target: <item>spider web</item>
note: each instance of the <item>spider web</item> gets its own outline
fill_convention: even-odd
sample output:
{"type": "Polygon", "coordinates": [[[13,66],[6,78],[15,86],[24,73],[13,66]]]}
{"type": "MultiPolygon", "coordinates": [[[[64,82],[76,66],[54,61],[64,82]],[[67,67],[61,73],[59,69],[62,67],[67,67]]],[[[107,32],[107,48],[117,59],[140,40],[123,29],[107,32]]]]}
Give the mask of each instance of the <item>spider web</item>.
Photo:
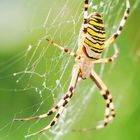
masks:
{"type": "MultiPolygon", "coordinates": [[[[18,117],[24,117],[23,114],[27,111],[29,116],[40,115],[38,114],[44,113],[59,101],[67,91],[68,86],[70,82],[71,74],[72,67],[74,63],[74,59],[49,45],[45,40],[46,36],[52,38],[54,41],[63,46],[65,46],[74,51],[77,49],[77,42],[82,21],[83,17],[83,0],[79,0],[75,1],[67,0],[62,1],[58,0],[53,1],[55,2],[49,2],[49,6],[47,6],[47,10],[46,15],[41,17],[45,21],[40,23],[34,27],[31,26],[31,32],[35,32],[40,30],[41,34],[35,42],[28,45],[27,49],[8,61],[7,62],[7,67],[4,67],[1,71],[5,71],[14,65],[18,61],[24,60],[23,68],[19,71],[14,72],[11,77],[14,77],[17,84],[17,87],[14,89],[9,89],[9,90],[19,92],[29,93],[37,98],[36,103],[33,101],[33,105],[29,105],[29,107],[24,109],[18,113],[16,112],[13,118],[18,117]]],[[[64,111],[61,117],[56,125],[47,132],[44,133],[37,137],[37,139],[60,140],[68,133],[72,130],[74,123],[79,120],[86,111],[87,106],[90,101],[91,97],[94,96],[95,86],[87,80],[78,84],[75,95],[64,111]]],[[[106,0],[97,1],[90,0],[89,9],[89,13],[93,11],[98,12],[102,14],[105,22],[106,32],[108,37],[116,30],[125,9],[125,1],[119,0],[114,1],[106,0]],[[114,11],[117,10],[117,12],[114,11]]],[[[16,133],[25,124],[30,123],[30,126],[26,127],[27,131],[26,135],[30,133],[34,132],[34,128],[38,125],[36,130],[42,129],[41,120],[36,121],[26,122],[20,125],[15,131],[16,133]]],[[[98,73],[102,76],[105,68],[105,64],[101,64],[97,69],[97,73],[98,73]]],[[[36,20],[36,14],[39,10],[36,5],[33,10],[32,23],[36,20]]],[[[10,131],[14,124],[13,122],[5,125],[0,130],[1,131],[5,130],[6,128],[10,126],[10,131]]],[[[136,0],[134,4],[130,6],[133,12],[139,3],[139,0],[136,0]]],[[[35,1],[23,1],[30,6],[35,4],[35,1]]],[[[107,48],[103,57],[107,56],[109,51],[107,48]]],[[[39,3],[44,3],[44,1],[40,1],[39,3]]],[[[46,126],[46,119],[44,123],[46,126]]],[[[6,90],[8,89],[0,89],[2,90],[6,90]]],[[[4,79],[5,77],[0,78],[4,79]]]]}

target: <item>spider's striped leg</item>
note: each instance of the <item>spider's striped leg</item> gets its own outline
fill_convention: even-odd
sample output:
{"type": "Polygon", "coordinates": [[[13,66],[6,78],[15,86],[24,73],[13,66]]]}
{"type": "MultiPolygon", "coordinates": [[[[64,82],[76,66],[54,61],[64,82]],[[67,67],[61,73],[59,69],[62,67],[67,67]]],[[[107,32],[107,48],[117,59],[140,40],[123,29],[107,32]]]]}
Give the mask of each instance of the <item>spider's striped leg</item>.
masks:
{"type": "Polygon", "coordinates": [[[85,0],[84,3],[84,22],[83,27],[84,25],[83,32],[85,35],[87,33],[87,29],[88,19],[88,0],[85,0]]]}
{"type": "Polygon", "coordinates": [[[72,75],[72,79],[70,85],[66,94],[63,98],[63,99],[60,100],[55,107],[54,107],[46,113],[42,114],[38,116],[31,117],[25,118],[14,119],[14,121],[23,121],[32,120],[45,118],[51,115],[58,110],[61,106],[65,106],[73,95],[73,93],[77,83],[79,72],[80,70],[78,65],[75,65],[73,69],[72,75]]]}
{"type": "Polygon", "coordinates": [[[29,117],[25,118],[19,118],[13,120],[15,121],[25,121],[32,120],[45,118],[51,115],[58,110],[58,107],[55,107],[53,108],[46,113],[42,114],[38,116],[29,117]]]}
{"type": "Polygon", "coordinates": [[[115,112],[114,105],[112,101],[112,97],[108,90],[106,86],[97,74],[93,71],[92,71],[90,75],[91,80],[94,81],[97,86],[100,90],[101,94],[105,100],[106,104],[105,115],[104,119],[100,124],[95,127],[87,128],[75,129],[72,131],[81,132],[86,131],[90,131],[96,128],[97,129],[99,129],[105,127],[115,116],[115,112]]]}
{"type": "Polygon", "coordinates": [[[102,58],[98,60],[92,61],[95,63],[106,63],[114,61],[118,56],[119,52],[118,48],[115,44],[113,47],[114,47],[114,53],[112,57],[108,58],[102,58]]]}
{"type": "Polygon", "coordinates": [[[90,77],[96,84],[97,86],[100,90],[101,94],[105,100],[106,104],[105,115],[103,122],[96,126],[97,130],[98,129],[105,127],[109,122],[110,121],[115,117],[115,111],[113,102],[112,97],[112,96],[106,86],[97,74],[93,71],[92,70],[90,77]]]}
{"type": "Polygon", "coordinates": [[[45,39],[49,42],[48,43],[58,48],[62,51],[66,53],[75,58],[76,58],[80,59],[80,55],[79,57],[78,55],[67,48],[61,46],[56,43],[52,40],[48,38],[45,39]]]}
{"type": "Polygon", "coordinates": [[[125,9],[124,15],[117,30],[105,43],[105,47],[112,43],[116,38],[120,35],[124,25],[125,25],[127,19],[129,15],[130,9],[130,5],[129,0],[126,0],[126,11],[125,9]]]}
{"type": "Polygon", "coordinates": [[[39,131],[36,132],[25,136],[26,138],[40,134],[51,128],[52,126],[56,124],[58,120],[64,109],[64,106],[61,106],[57,113],[52,120],[49,125],[48,125],[39,131]]]}
{"type": "MultiPolygon", "coordinates": [[[[66,105],[68,104],[72,97],[74,92],[74,90],[76,87],[76,85],[78,81],[80,69],[78,65],[75,65],[73,69],[72,77],[69,88],[68,87],[68,92],[66,94],[63,98],[63,99],[60,100],[56,106],[56,107],[54,107],[55,109],[57,106],[58,111],[52,120],[49,124],[50,125],[48,125],[39,131],[36,132],[32,134],[27,135],[26,137],[34,136],[35,135],[40,134],[49,129],[54,125],[56,124],[58,120],[66,105]]],[[[42,118],[47,117],[47,115],[45,116],[46,115],[42,116],[42,118]]]]}
{"type": "Polygon", "coordinates": [[[75,89],[76,87],[77,82],[80,80],[79,77],[79,75],[80,69],[78,65],[75,65],[73,68],[72,74],[72,78],[70,84],[70,85],[67,92],[64,97],[60,100],[54,108],[57,109],[61,107],[61,106],[65,106],[69,101],[72,97],[75,89]]]}
{"type": "Polygon", "coordinates": [[[80,80],[79,75],[80,69],[78,65],[75,65],[73,68],[72,74],[72,78],[67,92],[63,98],[59,101],[55,107],[50,110],[57,109],[58,109],[63,106],[63,107],[69,102],[73,95],[74,91],[76,87],[77,82],[80,80]]]}

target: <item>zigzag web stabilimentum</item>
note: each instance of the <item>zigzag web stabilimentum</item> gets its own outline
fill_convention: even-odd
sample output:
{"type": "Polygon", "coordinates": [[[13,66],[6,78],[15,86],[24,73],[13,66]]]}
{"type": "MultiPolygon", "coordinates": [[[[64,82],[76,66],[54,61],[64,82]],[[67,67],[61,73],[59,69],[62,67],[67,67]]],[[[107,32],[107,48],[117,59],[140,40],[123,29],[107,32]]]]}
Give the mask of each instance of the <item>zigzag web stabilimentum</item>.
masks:
{"type": "MultiPolygon", "coordinates": [[[[34,27],[30,30],[43,30],[44,35],[33,44],[32,41],[24,53],[17,55],[18,59],[16,60],[19,61],[23,56],[26,61],[25,68],[20,71],[16,72],[12,74],[16,79],[17,84],[19,84],[26,81],[24,88],[9,89],[17,92],[19,91],[30,92],[34,93],[31,95],[37,94],[38,102],[34,103],[27,108],[23,108],[19,113],[15,112],[15,116],[12,118],[26,117],[22,115],[28,110],[28,116],[35,116],[46,112],[61,99],[66,92],[70,82],[71,77],[71,73],[72,67],[74,63],[74,59],[55,48],[49,45],[45,39],[47,37],[49,37],[55,41],[63,46],[65,46],[74,51],[78,48],[78,39],[80,28],[82,23],[83,15],[83,0],[54,0],[54,2],[45,2],[50,5],[47,6],[46,15],[42,18],[44,18],[44,22],[40,23],[40,26],[34,27]],[[52,101],[50,104],[50,99],[52,101]]],[[[95,86],[88,85],[86,81],[84,81],[84,87],[79,84],[76,89],[76,94],[71,101],[67,106],[57,124],[48,131],[36,137],[39,140],[43,139],[54,140],[61,140],[63,136],[70,132],[71,132],[73,124],[86,112],[87,104],[94,95],[95,86]]],[[[101,0],[100,2],[96,0],[89,0],[90,2],[89,13],[93,11],[98,12],[102,14],[104,19],[107,36],[108,37],[116,30],[125,9],[125,1],[119,0],[114,1],[106,0],[101,0]],[[117,12],[114,11],[117,10],[117,12]]],[[[52,117],[49,118],[44,119],[42,124],[42,120],[28,121],[21,124],[19,123],[19,127],[12,133],[17,133],[22,126],[27,130],[25,136],[35,131],[39,130],[48,124],[52,117]],[[29,123],[30,125],[26,128],[25,124],[29,123]]],[[[28,5],[33,5],[34,9],[33,22],[35,19],[38,8],[34,1],[27,2],[28,5]]],[[[105,64],[101,64],[97,72],[100,76],[104,75],[105,64]]],[[[8,127],[13,127],[14,123],[7,123],[4,127],[0,129],[2,131],[8,127]]],[[[132,6],[132,11],[136,9],[139,2],[140,1],[136,0],[132,6]]],[[[107,48],[103,56],[106,57],[108,53],[109,49],[107,48]]],[[[12,66],[8,60],[7,68],[3,69],[4,70],[12,66]]],[[[112,67],[109,69],[113,69],[112,67]]]]}

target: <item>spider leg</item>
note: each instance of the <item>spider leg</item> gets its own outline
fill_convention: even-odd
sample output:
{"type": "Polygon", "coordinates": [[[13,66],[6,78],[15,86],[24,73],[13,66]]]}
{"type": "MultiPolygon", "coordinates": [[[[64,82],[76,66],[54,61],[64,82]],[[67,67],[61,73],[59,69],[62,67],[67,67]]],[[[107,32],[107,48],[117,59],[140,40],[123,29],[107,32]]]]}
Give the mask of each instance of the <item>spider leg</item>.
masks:
{"type": "Polygon", "coordinates": [[[118,56],[119,52],[118,48],[115,44],[113,47],[114,47],[114,53],[112,57],[108,58],[102,58],[98,60],[92,61],[95,63],[106,63],[114,61],[118,56]]]}
{"type": "Polygon", "coordinates": [[[72,79],[69,87],[67,92],[63,98],[63,99],[60,100],[55,107],[54,107],[46,113],[42,114],[38,116],[24,118],[14,119],[14,121],[25,121],[39,119],[45,118],[51,115],[58,110],[61,106],[65,106],[69,101],[69,100],[73,95],[74,90],[76,86],[77,82],[80,69],[78,65],[75,65],[73,69],[72,75],[72,79]]]}
{"type": "Polygon", "coordinates": [[[96,84],[97,86],[100,90],[101,94],[105,100],[106,104],[105,115],[104,119],[102,123],[96,126],[96,129],[99,129],[105,127],[115,116],[115,111],[113,101],[112,96],[106,86],[97,74],[93,71],[92,71],[90,75],[91,80],[93,80],[96,84]]]}
{"type": "Polygon", "coordinates": [[[52,120],[49,125],[48,125],[39,131],[36,132],[25,136],[25,138],[26,138],[40,134],[51,128],[52,126],[56,124],[60,116],[64,109],[64,106],[61,106],[57,113],[52,120]]]}
{"type": "Polygon", "coordinates": [[[64,97],[60,100],[54,108],[57,109],[61,107],[61,106],[65,106],[69,101],[72,97],[75,89],[76,87],[77,82],[79,82],[80,78],[79,79],[80,67],[77,65],[76,64],[73,68],[72,74],[72,78],[70,84],[70,85],[67,92],[64,97]]]}
{"type": "MultiPolygon", "coordinates": [[[[96,129],[99,129],[105,127],[109,122],[110,121],[115,117],[114,105],[112,101],[112,97],[108,90],[106,86],[95,72],[93,71],[91,75],[90,76],[90,77],[96,84],[99,89],[100,89],[101,93],[101,94],[106,101],[105,117],[101,124],[97,125],[96,128],[96,129]],[[111,112],[111,117],[110,115],[111,112]]],[[[77,129],[73,129],[73,131],[78,132],[83,132],[90,131],[94,129],[95,129],[95,127],[90,127],[92,128],[85,128],[77,129]]],[[[112,57],[114,58],[116,55],[115,53],[112,57]]],[[[107,59],[109,58],[104,58],[107,59]]]]}
{"type": "Polygon", "coordinates": [[[80,67],[77,65],[76,64],[73,68],[72,74],[72,78],[70,84],[70,85],[66,94],[65,95],[57,104],[53,109],[56,108],[54,109],[58,109],[62,106],[64,106],[69,102],[73,95],[74,91],[76,87],[77,81],[78,83],[80,79],[79,75],[80,71],[80,67]]]}
{"type": "Polygon", "coordinates": [[[27,135],[26,137],[28,137],[36,135],[42,133],[50,128],[57,123],[58,120],[66,105],[68,104],[72,97],[74,92],[74,90],[76,87],[76,85],[78,81],[79,77],[80,69],[79,65],[75,65],[73,69],[71,83],[70,81],[70,85],[66,94],[63,98],[63,99],[60,100],[56,106],[47,113],[39,116],[29,118],[19,119],[16,120],[25,120],[38,119],[47,117],[49,112],[52,112],[48,115],[50,115],[54,112],[52,111],[56,112],[57,111],[56,115],[54,117],[50,123],[50,124],[43,128],[43,129],[32,134],[27,135]]]}
{"type": "Polygon", "coordinates": [[[105,43],[105,47],[106,47],[110,44],[121,34],[123,27],[125,24],[130,12],[130,5],[129,0],[126,0],[126,9],[124,13],[124,16],[123,16],[119,26],[117,30],[105,43]]]}
{"type": "Polygon", "coordinates": [[[85,0],[84,3],[84,22],[83,27],[84,25],[83,32],[85,35],[87,33],[87,29],[88,19],[88,0],[85,0]]]}
{"type": "Polygon", "coordinates": [[[79,57],[78,55],[67,48],[61,46],[56,43],[52,40],[48,38],[45,39],[49,42],[48,43],[56,47],[62,51],[66,53],[75,58],[76,58],[80,59],[80,55],[79,57]]]}
{"type": "MultiPolygon", "coordinates": [[[[84,15],[82,27],[80,31],[80,40],[79,44],[80,42],[79,46],[82,46],[78,48],[77,52],[81,53],[79,52],[81,52],[81,48],[83,48],[84,41],[87,33],[88,21],[88,17],[89,19],[88,14],[88,8],[89,4],[88,6],[89,1],[88,0],[84,0],[84,15]]],[[[82,52],[83,52],[83,51],[82,50],[82,52]]]]}
{"type": "Polygon", "coordinates": [[[101,94],[105,100],[106,104],[106,106],[104,120],[99,123],[100,124],[95,127],[87,128],[76,129],[73,129],[74,132],[83,132],[90,131],[96,129],[100,129],[106,126],[115,116],[115,112],[114,105],[112,101],[112,96],[109,92],[106,86],[97,74],[93,71],[92,71],[90,75],[91,80],[95,82],[97,86],[100,90],[101,94]]]}
{"type": "Polygon", "coordinates": [[[59,109],[56,107],[55,107],[53,108],[46,113],[42,114],[38,116],[29,117],[25,118],[19,118],[13,120],[15,121],[25,121],[32,120],[45,118],[51,115],[59,109]]]}

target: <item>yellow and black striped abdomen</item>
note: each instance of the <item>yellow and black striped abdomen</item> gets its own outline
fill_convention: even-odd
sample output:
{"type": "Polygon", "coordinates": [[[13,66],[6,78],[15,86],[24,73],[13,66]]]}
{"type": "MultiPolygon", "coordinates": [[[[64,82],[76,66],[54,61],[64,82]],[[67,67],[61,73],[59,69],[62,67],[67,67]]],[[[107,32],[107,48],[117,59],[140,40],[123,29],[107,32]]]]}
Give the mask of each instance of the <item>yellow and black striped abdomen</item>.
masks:
{"type": "Polygon", "coordinates": [[[102,18],[99,14],[95,13],[94,13],[89,17],[88,22],[87,33],[85,38],[84,41],[84,46],[86,50],[86,52],[90,58],[93,58],[98,59],[98,58],[101,54],[103,52],[105,39],[105,30],[102,18]]]}

